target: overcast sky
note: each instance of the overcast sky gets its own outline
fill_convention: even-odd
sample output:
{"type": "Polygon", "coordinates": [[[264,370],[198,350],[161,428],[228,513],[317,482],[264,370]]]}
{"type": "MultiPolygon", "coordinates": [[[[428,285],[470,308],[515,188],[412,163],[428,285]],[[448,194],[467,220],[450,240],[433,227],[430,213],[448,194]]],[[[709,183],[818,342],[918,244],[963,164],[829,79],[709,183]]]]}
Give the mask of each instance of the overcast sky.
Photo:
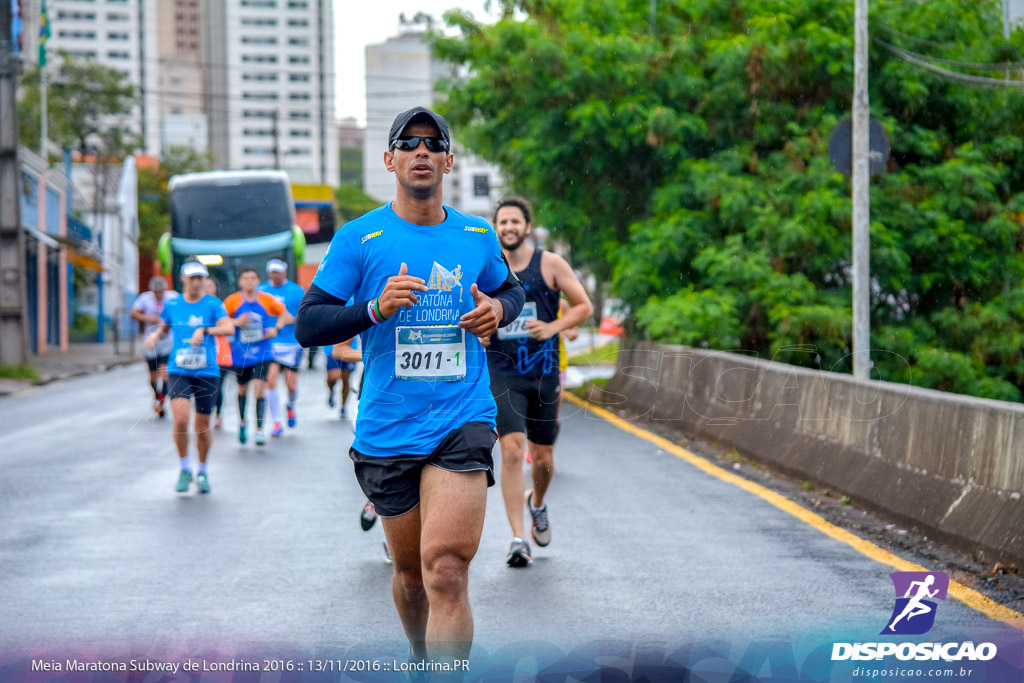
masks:
{"type": "Polygon", "coordinates": [[[432,15],[439,21],[444,12],[453,8],[461,8],[470,12],[478,19],[485,19],[491,16],[490,21],[494,21],[498,17],[485,13],[485,0],[342,0],[334,3],[335,25],[336,114],[337,118],[355,117],[361,125],[365,125],[366,117],[365,86],[365,47],[369,44],[380,43],[397,34],[399,15],[403,13],[409,18],[422,11],[432,15]]]}

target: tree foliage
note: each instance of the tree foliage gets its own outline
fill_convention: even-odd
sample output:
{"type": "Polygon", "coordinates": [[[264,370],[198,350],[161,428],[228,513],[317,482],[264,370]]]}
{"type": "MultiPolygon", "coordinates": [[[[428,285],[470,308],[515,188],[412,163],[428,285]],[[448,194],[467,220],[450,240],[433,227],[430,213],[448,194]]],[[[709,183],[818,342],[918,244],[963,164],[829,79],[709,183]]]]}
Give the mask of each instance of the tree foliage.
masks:
{"type": "Polygon", "coordinates": [[[361,216],[365,213],[379,207],[381,203],[368,195],[361,188],[351,185],[341,184],[335,193],[339,216],[339,227],[361,216]]]}
{"type": "MultiPolygon", "coordinates": [[[[47,103],[48,139],[64,149],[74,149],[83,154],[101,153],[108,157],[120,156],[141,145],[140,141],[124,131],[132,109],[138,105],[138,95],[127,76],[94,60],[76,58],[65,52],[59,52],[59,58],[47,70],[47,103]]],[[[21,82],[22,96],[18,104],[20,135],[22,143],[33,149],[39,149],[41,100],[40,91],[40,71],[38,65],[31,65],[24,73],[21,82]]]]}
{"type": "MultiPolygon", "coordinates": [[[[659,0],[654,32],[648,20],[649,3],[630,0],[505,0],[505,17],[492,27],[478,24],[465,14],[448,14],[449,22],[461,27],[462,39],[435,39],[437,53],[467,74],[446,84],[447,111],[458,138],[480,155],[500,164],[516,186],[537,202],[540,221],[573,245],[573,257],[609,279],[634,312],[639,332],[655,340],[744,351],[812,367],[841,371],[851,370],[851,183],[832,168],[826,151],[830,132],[850,108],[853,79],[853,3],[815,0],[659,0]]],[[[871,312],[873,360],[881,378],[1014,401],[1023,385],[1024,280],[1024,88],[982,88],[936,76],[874,45],[869,70],[872,115],[887,128],[893,151],[886,173],[873,179],[871,190],[871,312]]],[[[1021,32],[1003,41],[1000,2],[874,0],[871,6],[872,34],[903,48],[954,61],[988,63],[1020,59],[1021,32]]],[[[1003,70],[970,69],[971,74],[1004,77],[1003,70]]]]}

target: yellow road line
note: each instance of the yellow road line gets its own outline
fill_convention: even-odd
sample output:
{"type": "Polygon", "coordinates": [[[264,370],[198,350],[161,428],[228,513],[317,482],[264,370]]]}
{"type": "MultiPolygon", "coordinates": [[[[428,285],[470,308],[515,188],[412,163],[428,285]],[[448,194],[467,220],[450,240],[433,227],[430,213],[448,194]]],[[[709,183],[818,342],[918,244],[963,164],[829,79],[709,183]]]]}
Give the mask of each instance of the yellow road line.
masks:
{"type": "MultiPolygon", "coordinates": [[[[829,522],[820,516],[777,493],[715,465],[668,440],[631,424],[610,412],[570,393],[565,391],[565,398],[577,405],[584,407],[621,429],[656,445],[712,476],[736,486],[763,499],[781,510],[790,514],[824,534],[846,544],[871,559],[900,571],[932,571],[896,555],[829,522]]],[[[1024,631],[1024,615],[1000,604],[970,588],[950,579],[948,594],[961,602],[995,620],[1003,622],[1016,629],[1024,631]]]]}

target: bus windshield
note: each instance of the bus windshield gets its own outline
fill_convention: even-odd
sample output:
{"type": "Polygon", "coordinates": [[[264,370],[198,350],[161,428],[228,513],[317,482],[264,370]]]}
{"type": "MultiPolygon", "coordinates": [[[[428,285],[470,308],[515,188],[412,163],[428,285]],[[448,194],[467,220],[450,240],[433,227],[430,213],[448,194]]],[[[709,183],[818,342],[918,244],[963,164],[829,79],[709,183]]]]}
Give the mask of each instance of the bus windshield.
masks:
{"type": "Polygon", "coordinates": [[[291,230],[292,222],[287,186],[281,182],[267,181],[246,181],[238,184],[192,184],[174,188],[170,199],[171,233],[173,237],[189,239],[208,239],[225,240],[258,237],[291,230]]]}

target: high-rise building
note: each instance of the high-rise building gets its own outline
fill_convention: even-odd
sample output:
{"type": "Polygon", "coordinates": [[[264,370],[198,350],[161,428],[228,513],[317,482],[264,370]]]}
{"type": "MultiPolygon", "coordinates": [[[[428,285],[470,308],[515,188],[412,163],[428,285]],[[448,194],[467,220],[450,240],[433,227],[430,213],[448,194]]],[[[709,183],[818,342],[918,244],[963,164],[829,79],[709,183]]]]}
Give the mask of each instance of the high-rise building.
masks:
{"type": "MultiPolygon", "coordinates": [[[[417,105],[432,107],[435,100],[434,83],[446,73],[446,67],[432,55],[423,30],[432,21],[424,15],[418,15],[413,20],[400,22],[400,34],[384,42],[366,47],[366,83],[367,123],[364,146],[364,191],[382,202],[394,197],[396,179],[383,167],[382,156],[387,147],[389,129],[396,115],[417,105]]],[[[453,130],[453,150],[457,158],[452,174],[444,180],[444,202],[459,210],[488,217],[503,185],[503,181],[498,168],[469,153],[457,143],[458,130],[453,130]]]]}
{"type": "Polygon", "coordinates": [[[205,66],[205,109],[209,118],[209,136],[216,167],[235,169],[258,168],[283,168],[295,182],[338,185],[337,127],[334,116],[333,27],[332,0],[203,0],[202,13],[203,54],[205,66]]]}
{"type": "Polygon", "coordinates": [[[206,151],[208,146],[208,119],[204,107],[204,78],[200,24],[201,14],[200,0],[161,0],[158,4],[157,23],[157,73],[159,92],[159,116],[161,135],[161,149],[165,154],[171,146],[187,146],[199,151],[206,151]]]}
{"type": "Polygon", "coordinates": [[[1011,26],[1015,28],[1021,24],[1024,19],[1024,0],[1003,0],[1004,4],[1004,12],[1006,12],[1008,18],[1011,26]]]}
{"type": "MultiPolygon", "coordinates": [[[[132,132],[144,136],[146,153],[155,154],[160,151],[160,144],[155,35],[157,0],[107,0],[101,3],[76,0],[47,0],[47,13],[51,34],[46,44],[48,56],[55,56],[58,51],[66,51],[73,56],[93,59],[124,74],[138,90],[141,102],[125,117],[124,125],[132,132]]],[[[37,42],[41,0],[22,0],[23,15],[26,19],[26,47],[23,57],[34,62],[38,59],[37,42]]]]}

